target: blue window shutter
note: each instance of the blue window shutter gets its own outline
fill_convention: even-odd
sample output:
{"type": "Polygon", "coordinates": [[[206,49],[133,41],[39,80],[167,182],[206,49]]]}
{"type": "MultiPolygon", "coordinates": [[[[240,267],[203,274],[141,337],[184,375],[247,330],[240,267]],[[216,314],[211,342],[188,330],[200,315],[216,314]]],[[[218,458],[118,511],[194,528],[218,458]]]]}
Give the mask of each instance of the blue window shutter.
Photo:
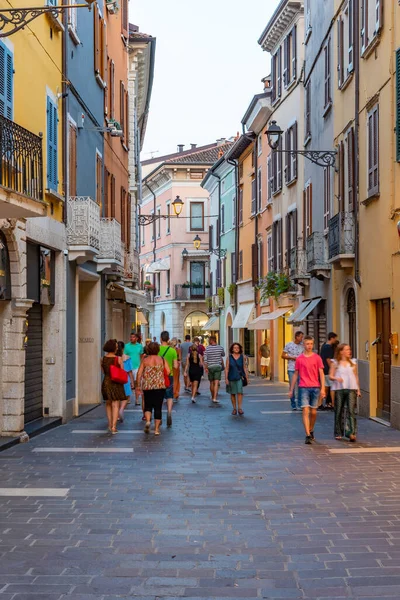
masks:
{"type": "Polygon", "coordinates": [[[13,55],[4,44],[0,41],[0,114],[11,120],[13,117],[13,55]]]}
{"type": "Polygon", "coordinates": [[[57,176],[57,130],[58,126],[57,107],[55,103],[47,96],[47,185],[48,189],[57,190],[58,179],[57,176]]]}
{"type": "Polygon", "coordinates": [[[396,158],[397,162],[400,162],[400,49],[397,49],[396,52],[396,158]]]}

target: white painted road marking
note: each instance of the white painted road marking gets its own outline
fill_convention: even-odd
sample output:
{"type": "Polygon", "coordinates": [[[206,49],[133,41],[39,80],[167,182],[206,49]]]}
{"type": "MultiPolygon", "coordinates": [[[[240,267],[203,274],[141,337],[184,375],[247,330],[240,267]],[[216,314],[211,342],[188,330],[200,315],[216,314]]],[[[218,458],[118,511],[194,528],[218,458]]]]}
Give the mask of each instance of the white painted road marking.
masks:
{"type": "Polygon", "coordinates": [[[27,496],[40,497],[65,497],[71,488],[0,488],[0,496],[14,496],[23,497],[27,496]]]}
{"type": "Polygon", "coordinates": [[[74,447],[68,448],[54,447],[50,447],[46,448],[45,447],[41,448],[34,448],[32,452],[42,453],[47,452],[54,453],[68,453],[66,452],[78,453],[133,453],[133,448],[100,448],[96,447],[90,448],[82,448],[74,447]]]}
{"type": "Polygon", "coordinates": [[[350,454],[373,453],[395,453],[400,452],[400,445],[395,447],[380,447],[360,448],[354,447],[356,448],[334,449],[328,449],[329,452],[333,454],[350,454]]]}

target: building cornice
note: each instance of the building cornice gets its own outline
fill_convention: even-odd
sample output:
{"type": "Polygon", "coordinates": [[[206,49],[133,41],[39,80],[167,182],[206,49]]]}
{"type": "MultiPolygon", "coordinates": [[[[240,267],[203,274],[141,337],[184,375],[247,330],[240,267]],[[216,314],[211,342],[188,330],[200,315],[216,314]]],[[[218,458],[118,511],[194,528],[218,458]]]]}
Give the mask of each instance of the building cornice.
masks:
{"type": "Polygon", "coordinates": [[[298,14],[304,14],[304,0],[281,0],[278,6],[269,22],[259,38],[258,42],[265,51],[272,52],[276,47],[286,31],[288,26],[298,14]]]}

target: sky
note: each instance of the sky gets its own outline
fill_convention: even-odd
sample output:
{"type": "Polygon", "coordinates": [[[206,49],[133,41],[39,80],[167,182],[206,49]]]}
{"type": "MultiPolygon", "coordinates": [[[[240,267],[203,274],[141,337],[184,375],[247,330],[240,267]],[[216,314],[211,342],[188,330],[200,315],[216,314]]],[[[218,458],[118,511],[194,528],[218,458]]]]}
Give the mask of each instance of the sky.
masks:
{"type": "Polygon", "coordinates": [[[145,160],[155,156],[175,152],[178,144],[184,144],[187,150],[192,142],[201,145],[213,142],[222,137],[228,138],[241,131],[241,120],[253,96],[263,90],[261,79],[270,72],[269,55],[261,49],[257,41],[280,0],[231,0],[130,0],[130,22],[139,26],[139,30],[157,38],[156,46],[155,73],[146,136],[141,158],[145,160]]]}

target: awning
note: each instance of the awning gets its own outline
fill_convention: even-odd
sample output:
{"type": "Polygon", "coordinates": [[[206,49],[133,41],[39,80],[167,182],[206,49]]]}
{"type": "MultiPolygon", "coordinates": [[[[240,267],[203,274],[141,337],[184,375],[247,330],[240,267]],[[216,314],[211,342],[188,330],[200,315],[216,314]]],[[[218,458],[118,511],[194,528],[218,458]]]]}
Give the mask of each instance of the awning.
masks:
{"type": "Polygon", "coordinates": [[[170,257],[168,257],[152,263],[147,267],[146,272],[148,274],[152,274],[157,273],[161,271],[166,271],[170,270],[170,257]]]}
{"type": "Polygon", "coordinates": [[[233,321],[232,326],[233,329],[237,329],[246,328],[252,312],[254,308],[254,303],[249,303],[245,304],[241,304],[239,308],[237,313],[233,321]]]}
{"type": "Polygon", "coordinates": [[[120,284],[114,283],[112,282],[107,285],[108,290],[110,299],[123,301],[127,304],[139,306],[141,308],[147,309],[147,299],[145,293],[138,290],[134,290],[131,288],[125,287],[120,284]]]}
{"type": "Polygon", "coordinates": [[[307,300],[302,302],[302,303],[294,313],[290,316],[288,320],[288,324],[301,324],[314,309],[323,298],[319,297],[311,300],[307,300]]]}
{"type": "Polygon", "coordinates": [[[276,310],[270,313],[263,314],[252,321],[247,326],[249,330],[261,330],[268,329],[270,322],[275,320],[287,313],[293,307],[287,306],[288,307],[283,307],[276,310]]]}
{"type": "Polygon", "coordinates": [[[203,331],[208,331],[206,330],[213,331],[219,331],[220,329],[220,318],[217,316],[212,316],[202,328],[203,331]]]}
{"type": "Polygon", "coordinates": [[[142,325],[148,325],[148,322],[145,316],[142,311],[137,311],[136,317],[137,323],[139,323],[142,325]]]}

